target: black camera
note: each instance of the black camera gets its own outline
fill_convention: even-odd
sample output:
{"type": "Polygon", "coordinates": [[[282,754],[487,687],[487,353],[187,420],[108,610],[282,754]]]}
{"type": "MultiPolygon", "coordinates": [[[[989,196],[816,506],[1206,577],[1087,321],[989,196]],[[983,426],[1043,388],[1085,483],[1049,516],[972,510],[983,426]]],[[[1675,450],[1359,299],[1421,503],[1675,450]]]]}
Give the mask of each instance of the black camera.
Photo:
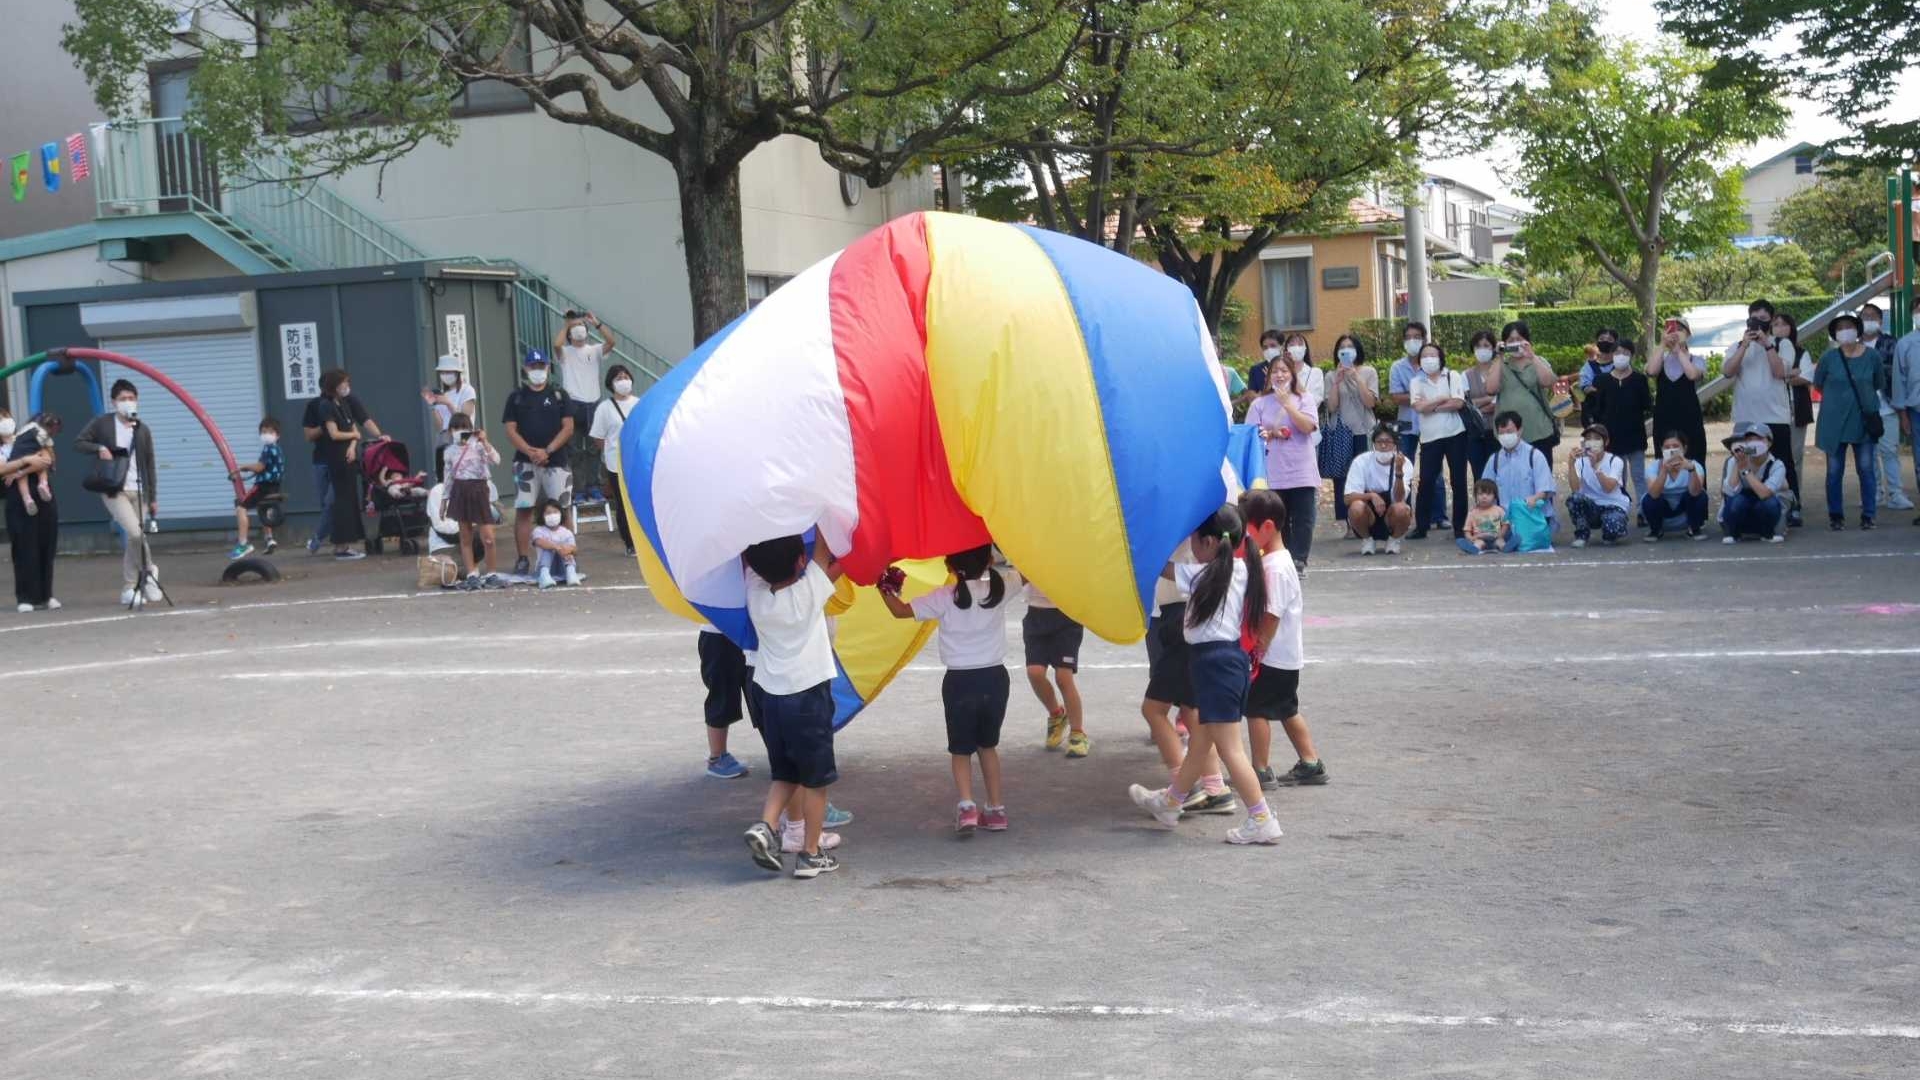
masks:
{"type": "Polygon", "coordinates": [[[573,309],[568,309],[564,314],[564,318],[568,320],[576,320],[584,317],[584,312],[573,309]]]}
{"type": "Polygon", "coordinates": [[[1765,333],[1770,329],[1771,321],[1763,317],[1750,317],[1747,321],[1746,327],[1748,331],[1765,333]]]}

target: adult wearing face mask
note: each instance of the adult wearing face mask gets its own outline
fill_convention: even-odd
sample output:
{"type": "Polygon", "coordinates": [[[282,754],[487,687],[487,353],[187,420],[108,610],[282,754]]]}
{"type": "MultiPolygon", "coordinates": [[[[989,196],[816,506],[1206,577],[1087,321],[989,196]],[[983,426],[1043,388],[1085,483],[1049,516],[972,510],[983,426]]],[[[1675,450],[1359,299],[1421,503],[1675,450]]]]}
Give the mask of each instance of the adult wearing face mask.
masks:
{"type": "Polygon", "coordinates": [[[515,484],[515,537],[517,556],[513,574],[522,577],[530,576],[531,543],[535,508],[549,498],[563,509],[572,527],[573,479],[565,449],[572,438],[575,426],[568,392],[552,384],[549,360],[537,350],[530,350],[523,363],[525,384],[510,394],[503,413],[504,427],[515,450],[512,467],[515,484]]]}
{"type": "MultiPolygon", "coordinates": [[[[1723,360],[1722,373],[1735,381],[1732,415],[1735,424],[1758,424],[1768,427],[1772,446],[1784,448],[1790,445],[1793,414],[1792,382],[1799,360],[1796,336],[1789,320],[1778,319],[1768,302],[1761,300],[1751,305],[1748,328],[1723,360]]],[[[1795,501],[1787,520],[1789,525],[1800,525],[1798,475],[1790,454],[1783,453],[1777,460],[1785,466],[1786,482],[1781,494],[1792,492],[1795,501]]]]}
{"type": "Polygon", "coordinates": [[[1676,430],[1663,435],[1659,456],[1647,464],[1644,478],[1646,491],[1640,501],[1641,515],[1648,530],[1645,543],[1659,542],[1668,529],[1682,528],[1688,537],[1695,540],[1705,540],[1704,526],[1709,510],[1705,469],[1701,463],[1687,457],[1684,437],[1676,430]]]}
{"type": "Polygon", "coordinates": [[[1297,571],[1304,571],[1310,556],[1320,479],[1317,460],[1311,440],[1318,427],[1318,401],[1313,395],[1295,384],[1296,370],[1284,361],[1275,361],[1269,372],[1269,392],[1252,403],[1245,421],[1257,428],[1265,448],[1267,484],[1281,496],[1286,506],[1288,519],[1284,539],[1297,571]]]}
{"type": "Polygon", "coordinates": [[[1873,529],[1877,501],[1875,447],[1881,431],[1876,388],[1886,378],[1881,354],[1861,343],[1861,317],[1843,313],[1828,324],[1828,335],[1836,344],[1822,356],[1814,372],[1813,384],[1821,393],[1815,444],[1827,455],[1826,495],[1830,529],[1844,530],[1844,478],[1847,450],[1854,451],[1862,504],[1860,527],[1865,530],[1873,529]]]}
{"type": "MultiPolygon", "coordinates": [[[[1549,535],[1555,519],[1553,503],[1558,490],[1549,455],[1522,438],[1524,420],[1517,412],[1506,411],[1498,414],[1495,419],[1497,449],[1486,464],[1486,478],[1494,480],[1499,490],[1499,504],[1511,513],[1514,506],[1522,504],[1541,509],[1548,521],[1549,535]]],[[[1509,536],[1507,551],[1517,551],[1520,545],[1517,532],[1509,536]]]]}
{"type": "Polygon", "coordinates": [[[604,359],[617,345],[617,336],[590,312],[569,313],[565,324],[556,336],[554,347],[560,385],[572,400],[577,428],[584,430],[590,424],[602,391],[601,365],[604,359]],[[596,343],[589,340],[589,327],[602,339],[596,343]]]}
{"type": "Polygon", "coordinates": [[[1905,495],[1899,453],[1900,428],[1899,415],[1891,394],[1891,380],[1894,364],[1895,341],[1884,330],[1883,312],[1876,304],[1868,303],[1859,310],[1862,323],[1861,343],[1880,355],[1886,375],[1877,388],[1882,434],[1876,442],[1877,458],[1878,504],[1888,509],[1904,511],[1914,509],[1914,503],[1905,495]]]}
{"type": "Polygon", "coordinates": [[[1574,535],[1573,548],[1584,548],[1593,529],[1599,527],[1605,544],[1613,545],[1626,534],[1631,502],[1625,490],[1625,468],[1622,459],[1606,450],[1610,434],[1603,425],[1593,424],[1585,428],[1580,450],[1571,456],[1568,474],[1569,487],[1568,512],[1574,535]]]}
{"type": "MultiPolygon", "coordinates": [[[[325,425],[326,418],[336,410],[336,402],[324,394],[309,400],[303,412],[302,424],[303,438],[314,447],[311,462],[314,489],[320,504],[315,533],[308,541],[307,549],[310,555],[316,555],[332,538],[336,484],[329,463],[330,450],[325,425]]],[[[337,405],[345,410],[347,419],[377,441],[385,438],[378,424],[352,392],[350,380],[341,383],[337,405]]],[[[329,376],[340,368],[322,373],[322,386],[329,376]]],[[[346,372],[339,371],[344,380],[346,372]]]]}
{"type": "Polygon", "coordinates": [[[1469,490],[1467,480],[1467,438],[1460,412],[1467,407],[1465,378],[1460,373],[1446,370],[1444,352],[1436,342],[1426,341],[1419,354],[1420,372],[1409,385],[1410,404],[1420,416],[1420,480],[1415,505],[1417,527],[1409,538],[1424,539],[1433,516],[1444,512],[1439,504],[1443,492],[1438,481],[1443,464],[1450,475],[1452,490],[1451,525],[1456,542],[1464,535],[1469,490]]]}
{"type": "Polygon", "coordinates": [[[1786,473],[1784,461],[1771,455],[1771,428],[1767,425],[1749,422],[1736,425],[1734,435],[1725,441],[1731,454],[1724,468],[1721,489],[1723,503],[1720,521],[1724,535],[1723,544],[1734,544],[1745,536],[1777,543],[1785,541],[1783,507],[1780,494],[1784,489],[1786,473]]]}
{"type": "Polygon", "coordinates": [[[1589,426],[1603,427],[1609,434],[1607,450],[1621,459],[1625,467],[1623,485],[1630,503],[1635,499],[1634,489],[1644,468],[1648,439],[1646,423],[1653,410],[1652,390],[1646,376],[1632,367],[1633,353],[1629,344],[1616,341],[1612,350],[1601,344],[1601,354],[1610,358],[1609,371],[1594,382],[1587,395],[1587,412],[1595,418],[1589,426]]]}
{"type": "Polygon", "coordinates": [[[1487,382],[1495,394],[1497,413],[1513,413],[1521,418],[1521,439],[1545,454],[1550,467],[1555,447],[1559,444],[1559,429],[1548,401],[1555,379],[1552,368],[1532,350],[1530,330],[1525,322],[1516,320],[1505,325],[1500,332],[1501,361],[1488,372],[1487,382]]]}
{"type": "MultiPolygon", "coordinates": [[[[140,584],[142,560],[148,554],[143,535],[145,518],[158,515],[157,474],[151,429],[139,420],[138,390],[129,380],[119,378],[109,389],[112,411],[94,418],[82,429],[75,442],[76,452],[98,456],[104,462],[125,456],[128,465],[121,490],[112,494],[101,493],[103,505],[123,536],[123,606],[135,603],[135,590],[140,584]]],[[[145,601],[156,602],[164,598],[157,581],[157,568],[149,561],[146,566],[148,579],[142,589],[145,601]]]]}
{"type": "Polygon", "coordinates": [[[1707,460],[1707,442],[1703,414],[1696,389],[1705,372],[1705,365],[1691,356],[1690,348],[1691,328],[1684,319],[1670,318],[1664,324],[1661,345],[1649,374],[1654,387],[1653,428],[1659,432],[1678,432],[1684,441],[1687,457],[1704,466],[1707,460]]]}
{"type": "MultiPolygon", "coordinates": [[[[1419,453],[1421,445],[1420,430],[1422,418],[1420,413],[1412,407],[1410,393],[1411,383],[1420,370],[1418,359],[1430,336],[1426,323],[1409,320],[1403,331],[1403,356],[1396,359],[1389,369],[1388,377],[1390,398],[1398,405],[1397,428],[1401,453],[1412,459],[1419,453]]],[[[1433,509],[1435,513],[1444,513],[1445,492],[1437,491],[1433,509]]],[[[1442,524],[1438,521],[1422,521],[1415,537],[1423,537],[1428,526],[1442,524]]]]}
{"type": "Polygon", "coordinates": [[[1490,374],[1497,359],[1497,340],[1491,329],[1483,329],[1474,333],[1468,343],[1475,362],[1465,373],[1468,407],[1478,411],[1485,420],[1486,435],[1477,435],[1471,427],[1468,432],[1468,462],[1475,480],[1481,479],[1488,459],[1498,446],[1493,430],[1497,407],[1497,397],[1489,387],[1490,374]]]}
{"type": "Polygon", "coordinates": [[[361,502],[355,467],[361,435],[349,404],[350,384],[345,371],[335,370],[324,373],[321,380],[321,400],[328,407],[322,415],[323,447],[329,476],[333,486],[330,536],[336,560],[349,561],[365,558],[365,551],[350,546],[365,539],[361,502]]]}
{"type": "MultiPolygon", "coordinates": [[[[1915,304],[1910,332],[1900,338],[1894,347],[1891,399],[1896,411],[1899,432],[1913,440],[1916,483],[1920,487],[1920,304],[1915,304]]],[[[1913,524],[1920,525],[1920,517],[1915,517],[1913,524]]]]}
{"type": "Polygon", "coordinates": [[[589,435],[600,447],[609,501],[608,511],[614,515],[619,533],[630,557],[636,554],[629,521],[624,508],[624,494],[620,481],[619,448],[620,434],[625,421],[639,400],[634,394],[634,379],[629,369],[619,363],[608,368],[606,383],[610,396],[601,400],[596,407],[589,435]]]}
{"type": "Polygon", "coordinates": [[[1598,404],[1593,398],[1594,389],[1602,384],[1602,380],[1613,371],[1613,363],[1619,350],[1619,335],[1613,328],[1602,328],[1597,331],[1594,343],[1595,355],[1582,369],[1577,383],[1581,405],[1582,428],[1604,422],[1597,409],[1598,404]]]}
{"type": "Polygon", "coordinates": [[[464,378],[463,365],[457,356],[447,355],[439,358],[436,370],[437,387],[422,389],[422,400],[430,406],[435,424],[436,437],[435,458],[437,479],[444,480],[445,456],[444,450],[451,442],[450,426],[454,414],[465,414],[472,420],[477,420],[477,394],[464,378]]]}
{"type": "MultiPolygon", "coordinates": [[[[1342,334],[1335,342],[1335,367],[1326,381],[1326,409],[1330,422],[1334,420],[1346,428],[1350,439],[1349,462],[1369,453],[1370,434],[1378,423],[1375,414],[1379,389],[1379,372],[1366,362],[1364,349],[1358,339],[1350,334],[1342,334]]],[[[1347,501],[1345,495],[1346,475],[1333,477],[1334,501],[1336,520],[1349,525],[1347,501]]],[[[1358,535],[1350,527],[1347,535],[1358,535]]]]}
{"type": "Polygon", "coordinates": [[[1351,465],[1345,482],[1348,519],[1353,530],[1361,539],[1360,555],[1369,556],[1375,553],[1377,541],[1385,540],[1387,554],[1400,554],[1402,538],[1411,530],[1414,514],[1407,497],[1412,464],[1398,449],[1396,431],[1386,424],[1377,424],[1371,434],[1371,450],[1357,455],[1351,465]]]}

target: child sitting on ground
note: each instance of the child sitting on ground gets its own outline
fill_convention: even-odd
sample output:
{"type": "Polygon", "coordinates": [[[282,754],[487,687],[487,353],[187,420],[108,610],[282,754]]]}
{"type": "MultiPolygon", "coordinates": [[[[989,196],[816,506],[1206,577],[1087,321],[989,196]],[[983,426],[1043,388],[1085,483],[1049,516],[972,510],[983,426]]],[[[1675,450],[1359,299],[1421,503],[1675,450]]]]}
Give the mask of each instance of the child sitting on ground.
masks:
{"type": "Polygon", "coordinates": [[[558,503],[550,497],[542,500],[539,510],[541,524],[535,527],[530,538],[537,553],[537,585],[543,590],[559,584],[553,573],[556,565],[563,569],[562,579],[566,585],[578,585],[583,579],[577,564],[577,547],[574,533],[563,525],[564,515],[558,503]]]}
{"type": "MultiPolygon", "coordinates": [[[[229,557],[236,560],[252,553],[254,549],[249,540],[251,512],[261,510],[265,502],[280,493],[284,472],[284,453],[277,444],[281,429],[277,419],[268,416],[259,423],[258,431],[262,447],[257,462],[239,465],[236,476],[253,475],[254,483],[236,507],[237,542],[229,557]]],[[[272,554],[278,545],[272,527],[266,524],[263,517],[262,529],[265,537],[265,553],[272,554]]]]}
{"type": "Polygon", "coordinates": [[[1002,603],[1008,586],[992,565],[992,545],[984,545],[946,557],[946,564],[957,580],[907,603],[898,596],[904,573],[893,568],[879,585],[882,598],[896,618],[939,622],[939,654],[948,669],[942,683],[948,747],[957,794],[956,831],[965,836],[982,826],[989,831],[1006,831],[1008,819],[1002,798],[1001,765],[997,751],[1009,697],[1010,680],[1005,666],[1006,632],[1002,603]],[[983,811],[972,798],[972,758],[977,754],[987,801],[983,811]]]}
{"type": "Polygon", "coordinates": [[[819,539],[810,561],[801,536],[788,536],[752,545],[745,550],[747,610],[758,639],[749,691],[750,708],[758,713],[772,781],[759,819],[746,830],[745,839],[754,863],[777,874],[782,868],[782,843],[772,824],[784,808],[797,801],[803,825],[802,842],[793,873],[796,878],[812,878],[838,869],[838,860],[821,849],[821,832],[827,802],[825,789],[837,780],[833,749],[834,704],[831,686],[837,670],[824,611],[841,571],[819,539]]]}
{"type": "Polygon", "coordinates": [[[1481,479],[1474,485],[1475,505],[1465,520],[1467,536],[1463,541],[1463,550],[1470,546],[1469,554],[1477,554],[1503,551],[1511,525],[1498,501],[1498,483],[1489,479],[1481,479]]]}

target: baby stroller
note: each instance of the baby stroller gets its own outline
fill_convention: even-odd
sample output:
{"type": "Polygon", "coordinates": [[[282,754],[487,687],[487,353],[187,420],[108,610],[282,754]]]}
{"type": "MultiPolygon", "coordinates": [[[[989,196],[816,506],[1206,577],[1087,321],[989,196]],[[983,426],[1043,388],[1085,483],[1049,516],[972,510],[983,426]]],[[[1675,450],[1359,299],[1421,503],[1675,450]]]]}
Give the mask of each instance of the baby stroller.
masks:
{"type": "Polygon", "coordinates": [[[388,439],[369,446],[362,455],[361,466],[367,489],[366,514],[379,520],[366,541],[371,554],[380,554],[387,539],[398,539],[400,553],[408,555],[418,554],[420,547],[417,539],[425,536],[430,527],[425,508],[429,479],[425,474],[413,472],[407,446],[398,440],[388,439]]]}

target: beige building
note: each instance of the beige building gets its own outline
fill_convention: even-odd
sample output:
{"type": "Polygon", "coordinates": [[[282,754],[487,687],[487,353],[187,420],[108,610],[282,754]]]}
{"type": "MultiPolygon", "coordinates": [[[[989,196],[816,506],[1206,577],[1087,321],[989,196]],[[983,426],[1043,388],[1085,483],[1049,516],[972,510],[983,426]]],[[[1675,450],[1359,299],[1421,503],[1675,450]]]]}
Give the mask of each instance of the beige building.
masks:
{"type": "Polygon", "coordinates": [[[1747,169],[1741,184],[1746,207],[1739,238],[1773,237],[1774,218],[1781,204],[1791,196],[1817,182],[1822,153],[1816,144],[1801,142],[1747,169]]]}

